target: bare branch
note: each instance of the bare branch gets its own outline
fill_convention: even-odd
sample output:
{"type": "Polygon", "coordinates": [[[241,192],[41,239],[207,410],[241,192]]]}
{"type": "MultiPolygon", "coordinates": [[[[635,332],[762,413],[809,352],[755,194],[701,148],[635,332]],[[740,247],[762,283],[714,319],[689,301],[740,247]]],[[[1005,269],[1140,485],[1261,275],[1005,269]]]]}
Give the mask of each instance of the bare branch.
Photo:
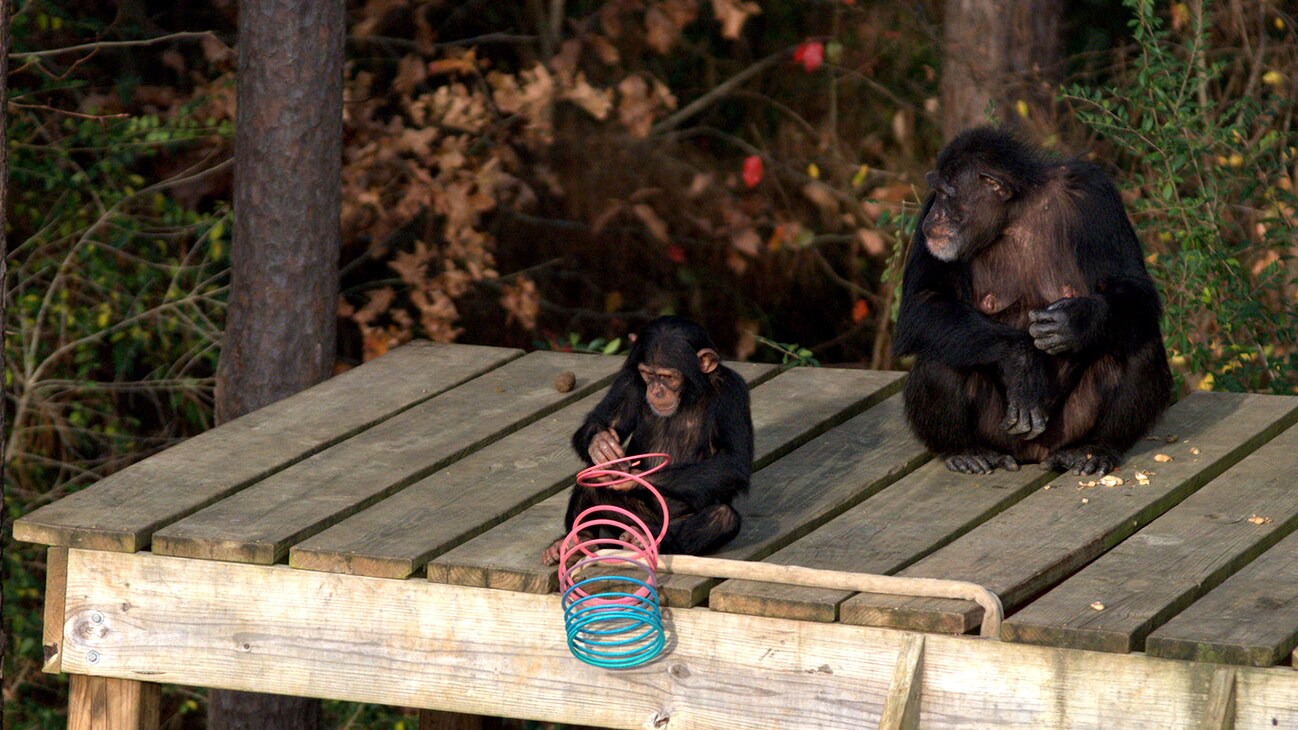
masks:
{"type": "Polygon", "coordinates": [[[96,51],[107,48],[132,47],[145,46],[179,39],[201,37],[209,37],[220,40],[212,31],[188,31],[174,33],[150,39],[146,39],[123,41],[102,41],[61,48],[38,51],[14,53],[7,54],[9,58],[17,60],[52,56],[85,51],[96,51]]]}

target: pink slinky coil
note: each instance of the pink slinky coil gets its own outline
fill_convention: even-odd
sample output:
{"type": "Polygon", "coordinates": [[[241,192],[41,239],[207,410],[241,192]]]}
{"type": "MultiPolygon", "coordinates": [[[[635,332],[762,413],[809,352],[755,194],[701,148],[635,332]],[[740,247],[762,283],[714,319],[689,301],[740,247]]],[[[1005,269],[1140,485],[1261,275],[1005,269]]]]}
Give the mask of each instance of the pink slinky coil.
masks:
{"type": "Polygon", "coordinates": [[[663,521],[656,535],[640,516],[616,505],[595,505],[579,513],[560,547],[559,576],[569,648],[577,659],[600,667],[615,668],[638,666],[656,657],[665,644],[656,583],[658,548],[668,528],[668,510],[664,498],[645,478],[670,464],[670,457],[663,452],[624,457],[587,468],[577,475],[577,488],[602,489],[633,483],[647,490],[659,502],[663,521]],[[626,471],[638,464],[656,462],[651,468],[637,473],[626,471]],[[603,528],[610,528],[618,537],[597,537],[603,528]],[[598,551],[612,549],[620,552],[601,555],[598,551]],[[596,537],[581,538],[582,532],[596,537]]]}

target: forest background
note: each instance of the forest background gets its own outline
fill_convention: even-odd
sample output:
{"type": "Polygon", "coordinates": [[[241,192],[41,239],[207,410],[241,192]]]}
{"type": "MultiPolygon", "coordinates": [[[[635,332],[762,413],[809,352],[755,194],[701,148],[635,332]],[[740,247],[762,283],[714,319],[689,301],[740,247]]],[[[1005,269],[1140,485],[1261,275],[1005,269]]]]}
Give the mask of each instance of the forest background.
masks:
{"type": "MultiPolygon", "coordinates": [[[[1294,102],[1298,79],[1298,7],[1268,0],[1175,3],[1110,0],[916,0],[904,3],[863,0],[367,0],[348,3],[337,371],[414,339],[620,353],[627,333],[659,313],[684,313],[707,326],[728,358],[904,369],[889,353],[900,270],[933,156],[953,130],[990,118],[1061,154],[1094,158],[1119,182],[1165,303],[1164,333],[1181,388],[1298,392],[1298,197],[1298,141],[1294,102]]],[[[228,288],[237,27],[235,0],[15,1],[10,27],[4,365],[4,726],[62,727],[66,679],[40,673],[44,551],[11,541],[12,520],[209,426],[228,288]]],[[[328,702],[325,727],[413,726],[413,711],[328,702]]],[[[202,727],[204,694],[190,688],[167,688],[164,727],[202,727]]]]}

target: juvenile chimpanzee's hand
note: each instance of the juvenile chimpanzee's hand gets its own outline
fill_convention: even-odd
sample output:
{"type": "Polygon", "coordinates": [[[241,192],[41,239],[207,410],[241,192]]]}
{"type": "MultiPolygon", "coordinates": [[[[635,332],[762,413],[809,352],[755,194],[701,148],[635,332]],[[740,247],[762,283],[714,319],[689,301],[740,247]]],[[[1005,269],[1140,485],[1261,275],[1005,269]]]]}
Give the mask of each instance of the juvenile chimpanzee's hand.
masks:
{"type": "Polygon", "coordinates": [[[1034,339],[1034,345],[1039,349],[1053,355],[1082,351],[1095,343],[1100,330],[1101,323],[1108,311],[1104,300],[1096,297],[1068,297],[1057,300],[1043,309],[1029,311],[1029,333],[1034,339]]]}
{"type": "Polygon", "coordinates": [[[594,464],[599,464],[625,457],[617,432],[610,428],[600,432],[592,439],[588,448],[588,454],[594,464]]]}
{"type": "Polygon", "coordinates": [[[1001,369],[1001,375],[1006,391],[1006,412],[1000,427],[1009,434],[1022,436],[1024,440],[1031,440],[1043,433],[1046,427],[1048,418],[1049,376],[1041,356],[1029,347],[1024,348],[1006,360],[1001,369]]]}

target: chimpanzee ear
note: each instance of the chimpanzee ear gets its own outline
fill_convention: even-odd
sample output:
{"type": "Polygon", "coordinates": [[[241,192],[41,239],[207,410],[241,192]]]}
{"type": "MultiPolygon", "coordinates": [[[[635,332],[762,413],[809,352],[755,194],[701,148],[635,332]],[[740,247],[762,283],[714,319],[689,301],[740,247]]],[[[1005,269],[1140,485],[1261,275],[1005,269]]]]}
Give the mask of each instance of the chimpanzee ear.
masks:
{"type": "Polygon", "coordinates": [[[705,348],[698,351],[697,356],[698,356],[700,369],[704,374],[709,374],[715,370],[721,362],[717,352],[709,348],[705,348]]]}
{"type": "Polygon", "coordinates": [[[979,172],[980,181],[987,186],[1004,201],[1008,200],[1013,195],[1013,191],[1003,177],[994,173],[979,172]]]}
{"type": "Polygon", "coordinates": [[[630,333],[629,335],[628,333],[628,338],[631,344],[635,344],[637,340],[637,334],[635,333],[630,333]]]}

